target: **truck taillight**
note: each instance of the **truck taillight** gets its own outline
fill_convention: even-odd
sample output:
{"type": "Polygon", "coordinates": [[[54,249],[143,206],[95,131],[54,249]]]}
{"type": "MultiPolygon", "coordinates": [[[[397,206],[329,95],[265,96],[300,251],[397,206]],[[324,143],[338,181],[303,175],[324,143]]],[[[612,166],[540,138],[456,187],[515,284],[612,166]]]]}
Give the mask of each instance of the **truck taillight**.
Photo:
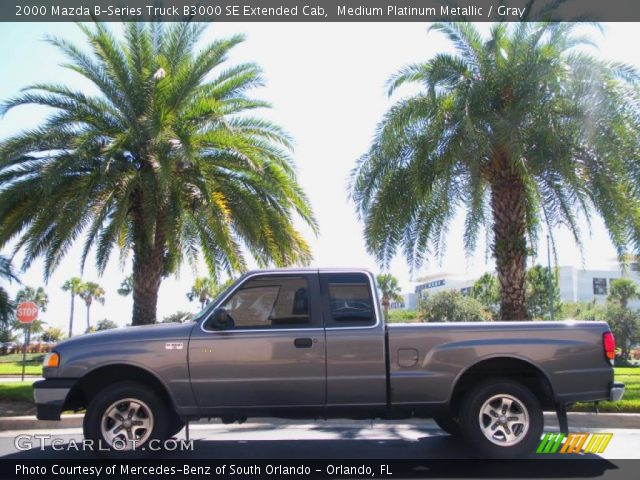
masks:
{"type": "Polygon", "coordinates": [[[613,361],[615,357],[615,339],[613,333],[609,331],[603,334],[603,346],[606,358],[613,364],[613,361]]]}

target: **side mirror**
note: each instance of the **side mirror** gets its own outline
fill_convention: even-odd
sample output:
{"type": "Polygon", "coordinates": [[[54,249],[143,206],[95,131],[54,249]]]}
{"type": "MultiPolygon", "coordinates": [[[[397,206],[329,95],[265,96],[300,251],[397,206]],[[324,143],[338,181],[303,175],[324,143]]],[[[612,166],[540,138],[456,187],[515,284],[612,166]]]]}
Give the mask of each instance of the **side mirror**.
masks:
{"type": "Polygon", "coordinates": [[[222,308],[216,308],[213,312],[210,321],[209,320],[210,325],[213,329],[222,330],[230,328],[233,326],[231,321],[226,309],[222,308]]]}

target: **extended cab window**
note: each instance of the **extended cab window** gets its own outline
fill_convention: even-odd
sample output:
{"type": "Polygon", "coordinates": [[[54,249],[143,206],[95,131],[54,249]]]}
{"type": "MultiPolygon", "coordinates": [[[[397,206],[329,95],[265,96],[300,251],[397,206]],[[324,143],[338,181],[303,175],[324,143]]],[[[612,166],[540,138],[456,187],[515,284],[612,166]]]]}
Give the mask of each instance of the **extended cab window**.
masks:
{"type": "Polygon", "coordinates": [[[231,318],[235,329],[260,328],[305,328],[311,326],[308,295],[309,289],[307,278],[299,276],[266,276],[251,279],[244,283],[222,306],[231,318]]]}
{"type": "Polygon", "coordinates": [[[329,326],[360,327],[375,325],[376,321],[374,307],[369,279],[365,274],[323,274],[323,288],[328,297],[329,321],[329,326]]]}

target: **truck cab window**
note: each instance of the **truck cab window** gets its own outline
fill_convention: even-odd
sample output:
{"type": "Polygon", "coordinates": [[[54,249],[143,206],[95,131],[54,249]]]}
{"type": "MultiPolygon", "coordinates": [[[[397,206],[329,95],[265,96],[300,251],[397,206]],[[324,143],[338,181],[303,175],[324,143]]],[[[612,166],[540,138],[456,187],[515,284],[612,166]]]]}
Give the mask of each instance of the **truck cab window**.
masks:
{"type": "Polygon", "coordinates": [[[308,283],[305,277],[286,277],[278,275],[253,278],[247,281],[222,305],[231,319],[235,329],[295,328],[303,328],[310,327],[311,322],[308,297],[308,283]]]}
{"type": "Polygon", "coordinates": [[[325,287],[329,297],[330,323],[334,326],[370,326],[376,323],[374,307],[369,280],[364,274],[330,274],[325,276],[325,287]]]}

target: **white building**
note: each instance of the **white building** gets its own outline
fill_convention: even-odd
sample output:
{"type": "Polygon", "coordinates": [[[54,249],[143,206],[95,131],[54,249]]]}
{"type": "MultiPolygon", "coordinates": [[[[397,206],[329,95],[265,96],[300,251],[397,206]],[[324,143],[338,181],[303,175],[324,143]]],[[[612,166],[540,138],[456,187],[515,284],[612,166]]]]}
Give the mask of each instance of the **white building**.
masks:
{"type": "MultiPolygon", "coordinates": [[[[598,269],[584,269],[573,266],[558,266],[558,283],[561,302],[588,302],[595,301],[600,304],[606,300],[612,280],[624,277],[632,280],[640,286],[640,269],[638,263],[631,263],[624,273],[617,262],[613,262],[598,269]]],[[[417,308],[418,298],[424,292],[432,293],[452,289],[459,290],[464,294],[469,294],[472,286],[478,278],[477,276],[459,275],[448,273],[436,273],[420,278],[415,285],[414,292],[404,294],[404,302],[393,304],[390,308],[401,308],[407,310],[413,310],[417,308]]],[[[630,307],[640,308],[640,300],[631,302],[630,307]]]]}

